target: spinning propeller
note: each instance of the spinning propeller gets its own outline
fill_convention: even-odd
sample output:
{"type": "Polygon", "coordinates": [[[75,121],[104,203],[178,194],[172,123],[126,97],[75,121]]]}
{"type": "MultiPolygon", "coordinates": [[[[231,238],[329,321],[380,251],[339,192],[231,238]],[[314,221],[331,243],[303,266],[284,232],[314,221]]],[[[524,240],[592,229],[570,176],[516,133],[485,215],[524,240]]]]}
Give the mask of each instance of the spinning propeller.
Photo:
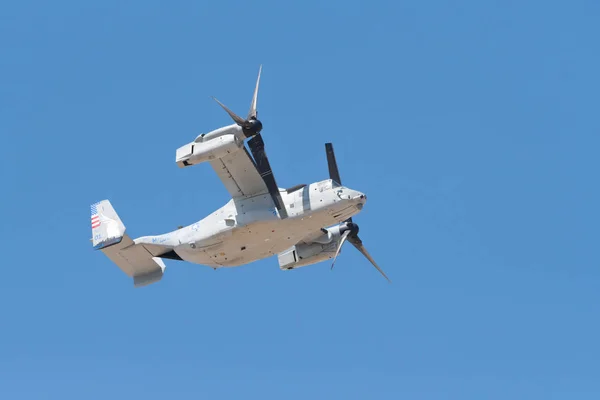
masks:
{"type": "Polygon", "coordinates": [[[264,142],[260,133],[262,129],[262,125],[261,121],[257,119],[257,98],[262,68],[261,64],[259,71],[253,96],[250,108],[246,119],[241,118],[222,103],[214,97],[213,98],[229,115],[238,126],[242,127],[245,136],[252,138],[247,142],[253,157],[255,165],[267,187],[270,195],[275,205],[279,212],[280,217],[283,219],[288,217],[281,195],[264,148],[264,142]]]}
{"type": "MultiPolygon", "coordinates": [[[[331,268],[333,269],[336,260],[344,243],[347,241],[351,244],[366,257],[377,270],[391,283],[390,279],[386,275],[373,259],[364,246],[362,240],[358,237],[359,227],[356,223],[353,222],[351,216],[340,225],[340,229],[341,239],[338,245],[331,268]]],[[[341,185],[341,180],[332,144],[330,143],[325,143],[328,165],[330,178],[334,181],[341,185]]]]}
{"type": "Polygon", "coordinates": [[[257,118],[257,98],[260,79],[262,68],[262,64],[259,69],[259,72],[251,105],[249,112],[245,120],[239,116],[232,111],[226,106],[213,96],[213,98],[229,115],[234,121],[238,125],[243,128],[246,137],[250,137],[259,134],[262,129],[262,124],[257,118]]]}

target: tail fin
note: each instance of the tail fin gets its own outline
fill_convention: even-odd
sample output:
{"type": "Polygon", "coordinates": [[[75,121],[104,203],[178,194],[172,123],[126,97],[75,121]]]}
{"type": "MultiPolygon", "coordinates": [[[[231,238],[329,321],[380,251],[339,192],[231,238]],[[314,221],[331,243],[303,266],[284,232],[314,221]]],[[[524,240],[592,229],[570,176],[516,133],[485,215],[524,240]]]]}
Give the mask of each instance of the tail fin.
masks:
{"type": "Polygon", "coordinates": [[[133,279],[135,287],[144,286],[159,281],[162,277],[166,267],[162,259],[155,257],[141,244],[137,244],[125,233],[126,229],[116,212],[108,200],[104,200],[91,205],[92,240],[94,249],[100,250],[126,274],[133,279]]]}
{"type": "Polygon", "coordinates": [[[121,242],[126,230],[124,225],[108,200],[103,200],[99,202],[91,205],[91,218],[93,245],[95,249],[102,249],[121,242]]]}

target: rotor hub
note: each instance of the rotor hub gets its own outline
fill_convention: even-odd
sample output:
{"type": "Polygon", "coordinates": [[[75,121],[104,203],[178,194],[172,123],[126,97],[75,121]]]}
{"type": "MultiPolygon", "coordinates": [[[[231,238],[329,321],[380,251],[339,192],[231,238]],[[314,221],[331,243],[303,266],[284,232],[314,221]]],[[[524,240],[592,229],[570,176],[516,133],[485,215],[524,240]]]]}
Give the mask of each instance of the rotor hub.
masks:
{"type": "Polygon", "coordinates": [[[352,237],[357,237],[359,232],[359,226],[355,223],[351,222],[347,222],[340,230],[341,234],[349,230],[350,231],[349,236],[352,237]]]}
{"type": "Polygon", "coordinates": [[[246,121],[245,122],[243,128],[244,134],[248,137],[253,136],[261,132],[263,126],[261,121],[255,118],[252,118],[246,121]]]}

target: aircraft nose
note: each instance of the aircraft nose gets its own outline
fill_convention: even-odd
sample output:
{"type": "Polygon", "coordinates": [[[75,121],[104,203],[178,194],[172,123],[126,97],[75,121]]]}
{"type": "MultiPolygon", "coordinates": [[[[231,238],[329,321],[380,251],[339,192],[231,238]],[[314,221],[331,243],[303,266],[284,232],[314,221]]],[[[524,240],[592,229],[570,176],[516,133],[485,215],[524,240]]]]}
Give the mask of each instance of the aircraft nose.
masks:
{"type": "Polygon", "coordinates": [[[351,200],[355,202],[361,203],[365,203],[367,199],[367,196],[363,193],[359,191],[351,189],[346,189],[346,199],[351,200]]]}
{"type": "Polygon", "coordinates": [[[360,192],[357,191],[355,196],[354,197],[355,199],[359,199],[362,203],[366,202],[367,198],[367,197],[364,193],[360,192]]]}

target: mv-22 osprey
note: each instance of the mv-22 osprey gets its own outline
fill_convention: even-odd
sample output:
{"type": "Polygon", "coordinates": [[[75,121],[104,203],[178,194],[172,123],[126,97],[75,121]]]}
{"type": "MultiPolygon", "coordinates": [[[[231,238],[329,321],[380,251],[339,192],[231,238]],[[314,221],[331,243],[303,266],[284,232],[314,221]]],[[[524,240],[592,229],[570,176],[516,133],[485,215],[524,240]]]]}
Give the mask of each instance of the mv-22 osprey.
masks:
{"type": "Polygon", "coordinates": [[[299,185],[286,189],[278,187],[269,163],[261,134],[262,124],[257,118],[257,97],[262,66],[261,66],[247,119],[241,118],[220,102],[214,99],[236,123],[198,136],[195,140],[176,150],[176,162],[181,169],[208,161],[232,197],[228,203],[196,223],[161,235],[140,237],[133,240],[125,233],[126,229],[108,199],[91,205],[92,242],[94,248],[100,250],[132,279],[135,287],[151,284],[161,279],[165,269],[164,259],[182,260],[215,268],[239,266],[277,254],[281,270],[289,270],[333,259],[331,269],[343,245],[347,241],[360,251],[385,278],[389,280],[368,253],[358,235],[359,227],[351,218],[361,211],[367,199],[365,194],[342,185],[332,144],[325,144],[329,173],[329,179],[307,185],[299,185]],[[244,147],[246,138],[250,152],[244,147]]]}

